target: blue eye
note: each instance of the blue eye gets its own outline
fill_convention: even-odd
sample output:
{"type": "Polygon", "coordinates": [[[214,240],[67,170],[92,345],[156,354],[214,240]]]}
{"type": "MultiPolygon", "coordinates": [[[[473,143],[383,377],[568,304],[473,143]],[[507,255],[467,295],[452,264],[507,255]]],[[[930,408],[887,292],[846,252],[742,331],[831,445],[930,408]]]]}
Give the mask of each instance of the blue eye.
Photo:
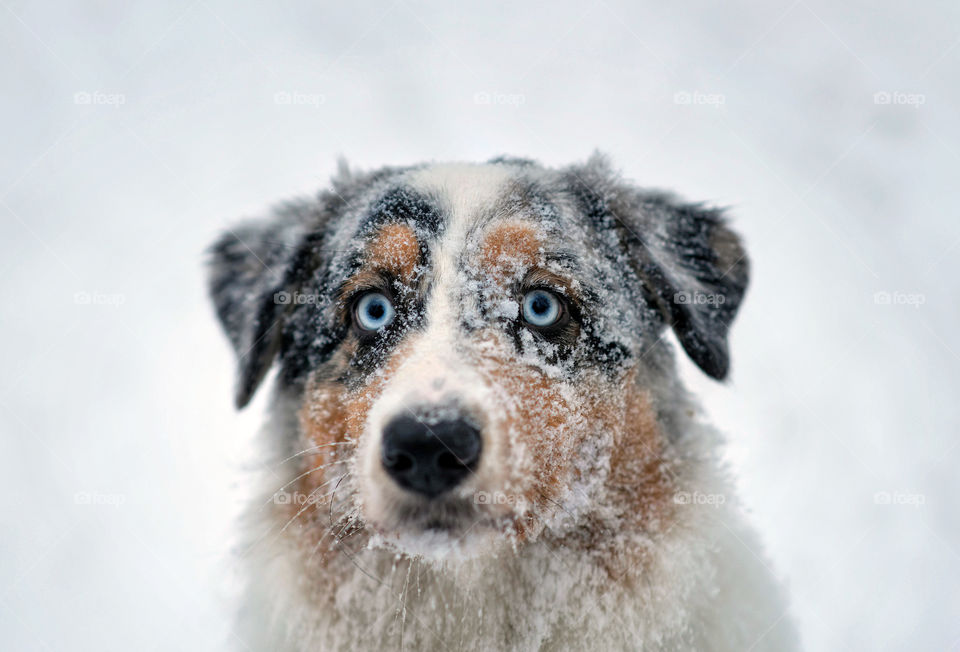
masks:
{"type": "Polygon", "coordinates": [[[361,297],[357,303],[355,309],[356,321],[361,328],[368,331],[378,331],[389,325],[395,318],[395,310],[389,298],[380,292],[369,292],[361,297]]]}
{"type": "Polygon", "coordinates": [[[537,289],[526,293],[523,298],[522,305],[522,316],[527,323],[539,328],[548,327],[554,324],[560,319],[562,312],[562,304],[560,298],[551,292],[541,289],[537,289]]]}

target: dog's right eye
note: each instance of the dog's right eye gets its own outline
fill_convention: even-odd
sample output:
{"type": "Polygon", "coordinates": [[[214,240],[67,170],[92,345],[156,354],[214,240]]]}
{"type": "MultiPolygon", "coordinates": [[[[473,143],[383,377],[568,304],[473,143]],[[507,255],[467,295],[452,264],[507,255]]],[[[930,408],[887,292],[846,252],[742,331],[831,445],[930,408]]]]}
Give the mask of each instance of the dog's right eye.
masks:
{"type": "Polygon", "coordinates": [[[564,306],[562,301],[555,293],[542,289],[534,289],[524,295],[521,306],[523,319],[528,324],[536,328],[543,329],[557,325],[564,317],[564,306]]]}
{"type": "Polygon", "coordinates": [[[381,292],[368,292],[360,297],[355,304],[354,315],[356,324],[363,330],[369,332],[375,332],[381,330],[393,322],[396,312],[390,299],[381,292]]]}

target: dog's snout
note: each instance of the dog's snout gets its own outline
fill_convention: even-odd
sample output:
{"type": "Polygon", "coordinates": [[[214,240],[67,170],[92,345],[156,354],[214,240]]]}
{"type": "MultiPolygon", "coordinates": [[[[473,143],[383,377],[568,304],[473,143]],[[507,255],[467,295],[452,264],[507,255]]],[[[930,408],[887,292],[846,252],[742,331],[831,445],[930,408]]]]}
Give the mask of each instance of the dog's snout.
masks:
{"type": "Polygon", "coordinates": [[[482,450],[482,441],[479,429],[461,418],[428,423],[413,416],[404,416],[393,418],[384,428],[381,449],[381,461],[386,471],[400,486],[428,497],[434,498],[458,485],[476,468],[482,450]]]}

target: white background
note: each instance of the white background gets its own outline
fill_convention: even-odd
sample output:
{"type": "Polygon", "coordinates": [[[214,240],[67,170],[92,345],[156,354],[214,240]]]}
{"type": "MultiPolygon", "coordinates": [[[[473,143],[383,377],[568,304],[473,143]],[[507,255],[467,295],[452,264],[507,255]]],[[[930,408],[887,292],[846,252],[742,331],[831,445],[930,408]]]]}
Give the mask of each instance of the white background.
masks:
{"type": "Polygon", "coordinates": [[[897,3],[888,1],[660,2],[377,2],[35,2],[4,0],[0,15],[0,289],[0,646],[8,650],[181,650],[244,649],[230,633],[232,519],[248,495],[244,469],[255,464],[252,444],[265,396],[237,416],[231,406],[233,359],[204,295],[203,249],[226,224],[263,211],[274,201],[322,187],[341,153],[360,168],[432,159],[483,160],[503,152],[563,165],[602,149],[630,179],[729,207],[754,261],[752,288],[733,333],[733,382],[718,386],[684,362],[683,372],[729,439],[728,456],[776,570],[790,586],[796,617],[809,650],[939,650],[960,648],[960,369],[958,169],[960,162],[960,6],[955,2],[897,3]]]}

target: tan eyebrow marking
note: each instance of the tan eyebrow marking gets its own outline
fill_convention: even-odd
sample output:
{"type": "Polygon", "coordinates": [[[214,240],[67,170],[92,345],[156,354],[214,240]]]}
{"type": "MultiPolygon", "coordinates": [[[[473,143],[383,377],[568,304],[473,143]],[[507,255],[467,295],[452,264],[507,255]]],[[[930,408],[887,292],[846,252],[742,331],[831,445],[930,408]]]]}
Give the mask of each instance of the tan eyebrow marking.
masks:
{"type": "Polygon", "coordinates": [[[536,265],[541,257],[542,244],[536,230],[533,226],[519,222],[507,222],[492,229],[485,237],[480,248],[480,264],[491,274],[501,278],[510,276],[536,265]]]}
{"type": "Polygon", "coordinates": [[[413,282],[416,273],[420,255],[420,245],[412,228],[404,224],[387,224],[379,229],[366,246],[362,267],[345,281],[340,292],[340,301],[360,290],[378,286],[382,280],[382,272],[392,273],[401,281],[409,284],[413,282]]]}
{"type": "Polygon", "coordinates": [[[391,272],[404,281],[409,282],[413,279],[420,254],[420,245],[412,228],[404,224],[388,224],[380,228],[367,247],[365,267],[374,268],[391,272]]]}

